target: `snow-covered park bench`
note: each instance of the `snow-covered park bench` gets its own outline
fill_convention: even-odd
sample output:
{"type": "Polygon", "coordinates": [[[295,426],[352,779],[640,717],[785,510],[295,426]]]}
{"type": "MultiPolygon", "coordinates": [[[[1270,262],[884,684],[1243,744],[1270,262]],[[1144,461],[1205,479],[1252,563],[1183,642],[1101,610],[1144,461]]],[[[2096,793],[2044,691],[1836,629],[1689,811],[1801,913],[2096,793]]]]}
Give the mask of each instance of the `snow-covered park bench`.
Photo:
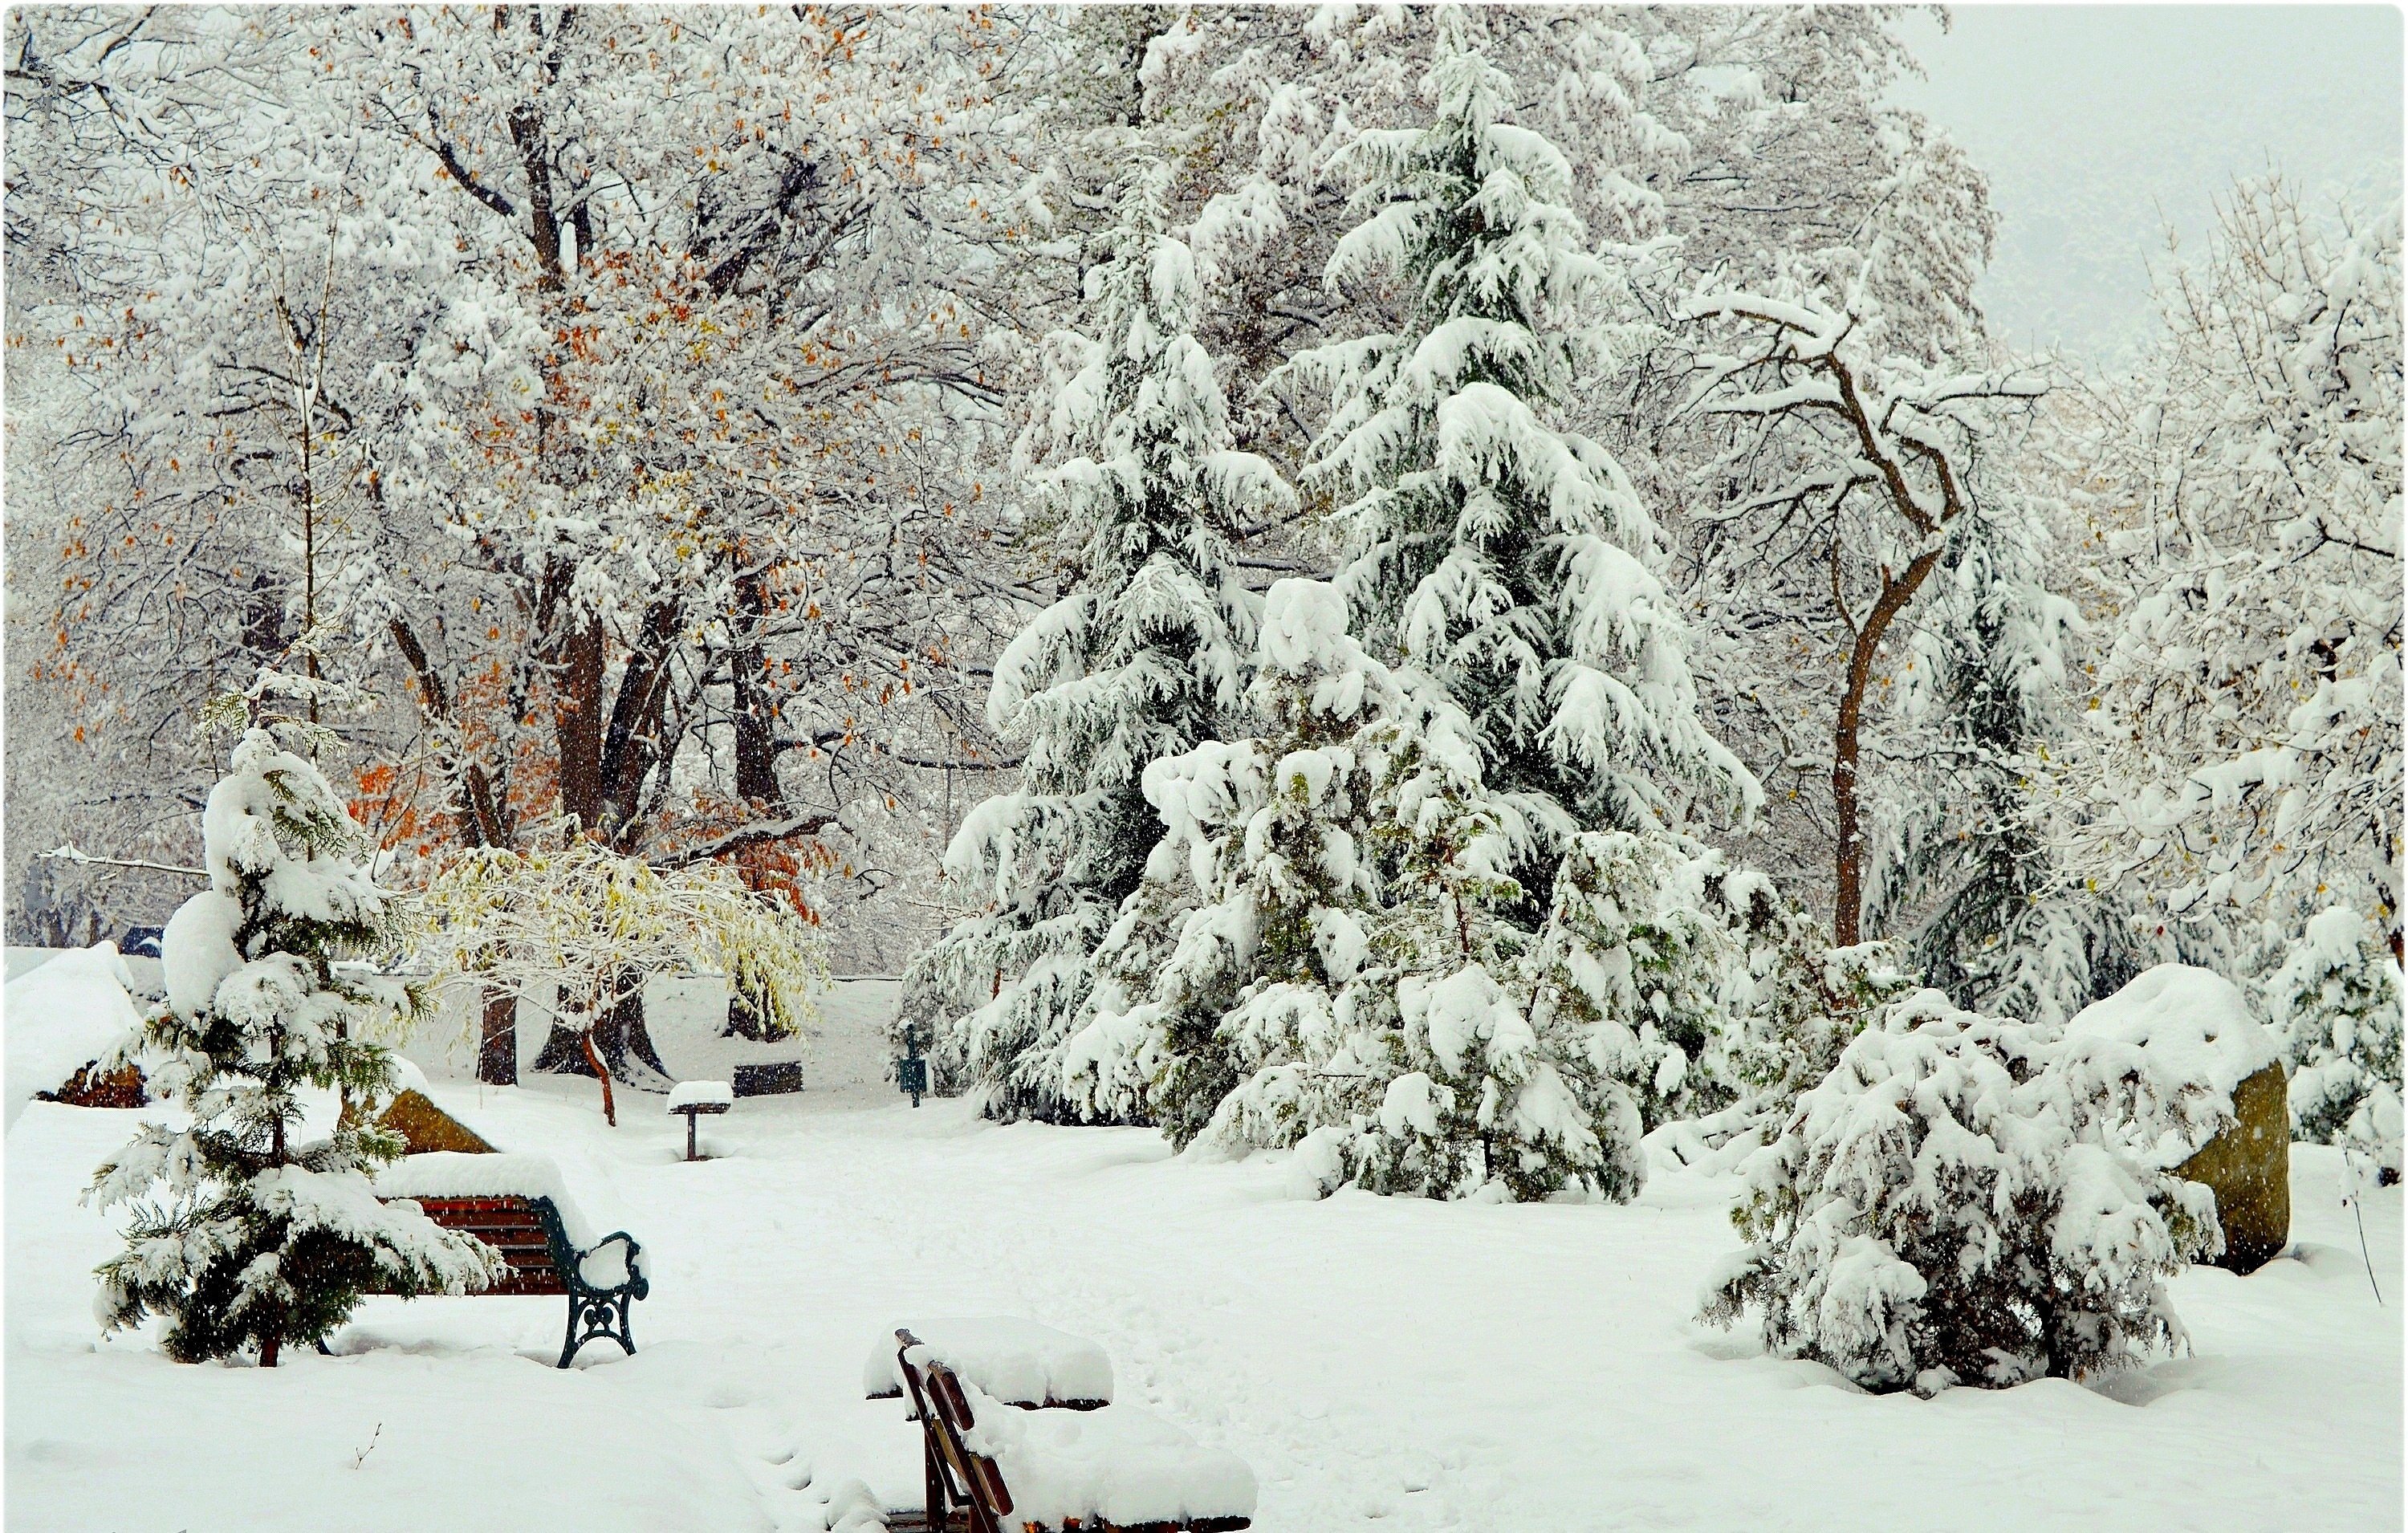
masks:
{"type": "Polygon", "coordinates": [[[376,1190],[380,1198],[415,1200],[434,1224],[473,1235],[499,1252],[509,1266],[509,1275],[480,1297],[567,1296],[568,1312],[559,1368],[566,1368],[585,1342],[608,1337],[632,1355],[631,1304],[650,1292],[639,1243],[624,1230],[596,1239],[565,1191],[556,1165],[542,1156],[436,1153],[405,1156],[377,1176],[376,1190]]]}
{"type": "Polygon", "coordinates": [[[1252,1472],[1235,1454],[1200,1445],[1174,1425],[1131,1405],[1111,1403],[1110,1362],[1094,1343],[1023,1320],[951,1321],[927,1327],[937,1341],[925,1342],[905,1328],[873,1354],[865,1382],[874,1397],[907,1393],[924,1434],[925,1528],[930,1533],[1218,1533],[1250,1526],[1257,1489],[1252,1472]]]}

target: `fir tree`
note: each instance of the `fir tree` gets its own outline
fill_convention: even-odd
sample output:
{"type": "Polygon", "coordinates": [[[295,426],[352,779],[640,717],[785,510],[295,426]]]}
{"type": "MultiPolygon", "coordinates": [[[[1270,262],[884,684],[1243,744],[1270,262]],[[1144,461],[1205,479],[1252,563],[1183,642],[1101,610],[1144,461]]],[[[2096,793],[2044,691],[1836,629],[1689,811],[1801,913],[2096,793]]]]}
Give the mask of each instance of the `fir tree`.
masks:
{"type": "Polygon", "coordinates": [[[1128,193],[1084,288],[1093,334],[1052,337],[1059,366],[1051,403],[1022,441],[1042,525],[1071,549],[1069,592],[1028,624],[998,660],[988,712],[997,731],[1025,744],[1021,791],[986,801],[968,817],[947,857],[952,874],[976,889],[988,908],[956,926],[911,967],[904,1017],[935,1024],[935,1054],[943,1082],[981,1089],[992,1115],[1056,1119],[1079,1114],[1061,1091],[1062,1046],[1090,1012],[1091,960],[1123,902],[1136,890],[1160,827],[1141,791],[1146,765],[1211,738],[1241,695],[1255,613],[1232,563],[1229,535],[1250,516],[1293,504],[1292,492],[1263,459],[1237,451],[1213,362],[1194,337],[1203,303],[1193,253],[1164,226],[1168,173],[1154,169],[1128,193]]]}
{"type": "Polygon", "coordinates": [[[169,998],[120,1050],[141,1060],[153,1090],[189,1115],[181,1129],[150,1123],[96,1173],[88,1197],[104,1210],[129,1208],[128,1248],[101,1266],[97,1315],[110,1330],[165,1316],[165,1349],[180,1362],[223,1357],[253,1346],[271,1368],[283,1345],[316,1342],[345,1322],[366,1292],[461,1294],[499,1275],[499,1257],[473,1239],[436,1227],[412,1203],[380,1204],[367,1174],[401,1153],[401,1139],[348,1108],[390,1095],[396,1086],[387,1038],[419,1015],[424,998],[399,982],[362,973],[349,961],[390,951],[399,911],[363,869],[364,838],[319,769],[266,728],[251,728],[234,751],[231,772],[209,795],[202,823],[211,887],[182,905],[166,927],[162,953],[169,998]],[[347,1108],[326,1139],[298,1141],[305,1089],[342,1092],[347,1108]]]}
{"type": "Polygon", "coordinates": [[[1691,796],[1753,800],[1754,780],[1699,724],[1684,618],[1654,570],[1663,538],[1618,465],[1600,446],[1560,424],[1564,405],[1605,360],[1612,334],[1599,310],[1619,280],[1616,269],[1586,251],[1565,157],[1541,135],[1512,123],[1507,79],[1449,27],[1423,86],[1435,112],[1426,128],[1364,133],[1340,158],[1369,216],[1340,242],[1327,269],[1332,284],[1398,283],[1407,310],[1403,328],[1307,351],[1293,365],[1295,379],[1330,391],[1333,409],[1309,478],[1341,501],[1331,518],[1345,549],[1341,583],[1374,651],[1432,679],[1469,720],[1490,792],[1514,805],[1542,838],[1512,870],[1525,885],[1529,925],[1542,913],[1555,852],[1576,829],[1644,825],[1681,813],[1691,796]]]}
{"type": "Polygon", "coordinates": [[[1971,1011],[2057,1024],[2117,989],[2146,967],[2132,934],[2133,922],[2114,890],[2082,885],[2066,870],[2048,820],[2049,746],[2062,737],[2067,641],[2080,623],[2071,604],[2043,582],[2045,525],[2011,496],[1970,520],[1929,598],[1933,618],[1918,638],[1901,710],[1923,727],[1927,768],[1899,785],[1907,806],[1894,831],[1892,858],[1877,871],[1868,924],[1879,931],[1900,913],[1922,917],[1903,944],[1908,967],[1971,1011]]]}
{"type": "Polygon", "coordinates": [[[1141,1000],[1101,1012],[1071,1050],[1072,1068],[1102,1082],[1142,1081],[1149,1109],[1179,1145],[1199,1140],[1225,1153],[1297,1147],[1297,1168],[1323,1193],[1342,1185],[1430,1196],[1628,1196],[1640,1183],[1637,1112],[1569,1012],[1533,1018],[1523,961],[1529,937],[1502,914],[1523,893],[1506,868],[1529,834],[1512,808],[1487,795],[1468,724],[1439,692],[1415,701],[1345,633],[1344,602],[1328,585],[1287,580],[1268,595],[1254,701],[1268,734],[1206,745],[1151,768],[1145,786],[1168,828],[1134,910],[1175,910],[1170,931],[1151,936],[1134,920],[1116,934],[1129,950],[1166,954],[1141,1000]]]}

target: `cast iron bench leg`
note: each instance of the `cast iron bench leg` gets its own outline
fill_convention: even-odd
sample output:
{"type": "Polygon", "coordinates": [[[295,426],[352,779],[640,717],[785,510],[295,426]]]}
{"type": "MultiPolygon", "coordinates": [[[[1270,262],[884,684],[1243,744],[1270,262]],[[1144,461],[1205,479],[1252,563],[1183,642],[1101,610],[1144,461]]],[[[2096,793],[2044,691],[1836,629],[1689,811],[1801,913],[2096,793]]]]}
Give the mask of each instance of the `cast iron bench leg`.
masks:
{"type": "Polygon", "coordinates": [[[632,1293],[624,1289],[606,1295],[584,1297],[570,1295],[564,1349],[557,1368],[567,1368],[583,1343],[597,1339],[609,1339],[619,1343],[629,1356],[637,1352],[632,1340],[632,1293]]]}

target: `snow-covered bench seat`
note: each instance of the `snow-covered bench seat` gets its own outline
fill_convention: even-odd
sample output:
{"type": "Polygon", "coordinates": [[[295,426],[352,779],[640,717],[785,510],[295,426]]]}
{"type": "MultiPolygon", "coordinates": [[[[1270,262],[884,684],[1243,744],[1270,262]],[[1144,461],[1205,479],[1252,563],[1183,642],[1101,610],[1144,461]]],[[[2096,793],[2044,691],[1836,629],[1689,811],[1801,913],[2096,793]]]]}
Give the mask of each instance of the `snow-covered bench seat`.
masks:
{"type": "MultiPolygon", "coordinates": [[[[914,1335],[931,1356],[999,1402],[1026,1409],[1094,1410],[1111,1402],[1114,1394],[1110,1358],[1096,1342],[1019,1317],[974,1317],[915,1322],[914,1335]]],[[[870,1398],[902,1397],[906,1385],[895,1332],[882,1332],[873,1340],[864,1368],[864,1394],[870,1398]]]]}
{"type": "Polygon", "coordinates": [[[953,1527],[952,1508],[961,1508],[969,1533],[1218,1533],[1250,1527],[1257,1492],[1252,1470],[1233,1454],[1201,1446],[1177,1426],[1125,1403],[1080,1411],[1013,1409],[963,1378],[906,1329],[896,1332],[897,1368],[924,1428],[926,1528],[953,1527]]]}
{"type": "Polygon", "coordinates": [[[622,1230],[597,1239],[564,1189],[557,1167],[548,1158],[534,1155],[433,1153],[403,1156],[375,1178],[380,1199],[415,1201],[437,1225],[473,1235],[500,1253],[509,1265],[509,1276],[482,1293],[488,1296],[566,1295],[569,1310],[559,1368],[567,1368],[583,1343],[598,1338],[611,1339],[632,1355],[631,1304],[650,1293],[641,1245],[622,1230]]]}

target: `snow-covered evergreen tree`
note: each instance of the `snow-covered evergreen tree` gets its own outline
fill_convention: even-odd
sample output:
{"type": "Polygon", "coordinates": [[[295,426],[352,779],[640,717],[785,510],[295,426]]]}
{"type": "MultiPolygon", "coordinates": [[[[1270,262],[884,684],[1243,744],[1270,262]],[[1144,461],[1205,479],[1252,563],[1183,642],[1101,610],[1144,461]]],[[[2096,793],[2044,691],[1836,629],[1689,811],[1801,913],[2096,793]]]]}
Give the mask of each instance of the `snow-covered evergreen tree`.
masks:
{"type": "Polygon", "coordinates": [[[1068,548],[1069,591],[1029,623],[997,661],[988,713],[996,730],[1025,747],[1020,791],[987,800],[968,816],[948,854],[948,868],[987,903],[912,965],[904,1020],[932,1024],[940,1080],[981,1091],[988,1112],[1006,1118],[1077,1116],[1062,1091],[1062,1047],[1090,1011],[1091,960],[1121,905],[1136,889],[1161,827],[1140,786],[1147,764],[1210,739],[1241,697],[1255,608],[1232,565],[1229,537],[1251,517],[1292,505],[1293,493],[1263,459],[1236,450],[1214,363],[1194,337],[1204,301],[1192,251],[1164,226],[1169,172],[1158,167],[1141,172],[1084,283],[1090,333],[1050,337],[1056,374],[1051,398],[1021,443],[1041,531],[1068,548]]]}
{"type": "Polygon", "coordinates": [[[119,1052],[141,1062],[153,1091],[184,1110],[185,1126],[149,1124],[96,1173],[88,1197],[104,1210],[129,1209],[128,1248],[101,1266],[97,1316],[111,1330],[164,1315],[165,1350],[181,1362],[223,1357],[254,1345],[270,1367],[283,1345],[314,1342],[342,1325],[366,1290],[413,1295],[480,1289],[502,1270],[498,1256],[473,1239],[437,1227],[412,1203],[380,1204],[367,1174],[401,1153],[400,1138],[347,1110],[325,1138],[301,1142],[304,1090],[337,1091],[357,1105],[389,1095],[396,1085],[387,1039],[420,1012],[423,998],[398,981],[362,973],[346,962],[387,952],[397,933],[398,909],[364,870],[365,839],[319,768],[265,727],[244,734],[202,815],[210,887],[178,910],[162,941],[168,1000],[119,1052]]]}
{"type": "Polygon", "coordinates": [[[1268,596],[1254,698],[1271,734],[1207,745],[1152,767],[1145,786],[1169,828],[1147,882],[1188,884],[1174,937],[1142,939],[1168,955],[1147,1000],[1098,1017],[1072,1051],[1075,1066],[1101,1082],[1144,1075],[1154,1112],[1178,1143],[1197,1139],[1224,1153],[1297,1146],[1297,1167],[1324,1193],[1342,1184],[1418,1196],[1534,1198],[1568,1192],[1627,1198],[1639,1185],[1638,1115],[1584,1016],[1560,1006],[1534,1018],[1523,960],[1530,938],[1503,914],[1523,894],[1507,869],[1528,827],[1485,793],[1470,729],[1440,692],[1415,701],[1346,632],[1344,601],[1329,585],[1288,580],[1268,596]]]}
{"type": "Polygon", "coordinates": [[[1370,649],[1432,679],[1470,722],[1487,788],[1534,825],[1541,839],[1511,869],[1541,913],[1562,840],[1580,829],[1647,824],[1683,814],[1691,799],[1752,800],[1754,780],[1698,723],[1684,617],[1655,571],[1662,536],[1611,455],[1562,423],[1565,401],[1605,362],[1613,336],[1605,309],[1621,273],[1587,250],[1582,219],[1570,208],[1572,168],[1545,136],[1515,123],[1507,78],[1469,46],[1460,19],[1445,27],[1423,90],[1434,111],[1426,127],[1362,133],[1338,158],[1368,216],[1338,244],[1326,272],[1332,283],[1364,290],[1395,283],[1406,303],[1404,328],[1320,347],[1297,358],[1293,376],[1332,396],[1310,480],[1340,501],[1331,518],[1346,556],[1340,580],[1370,649]]]}
{"type": "Polygon", "coordinates": [[[1532,951],[1534,1016],[1560,1011],[1578,1025],[1593,1067],[1627,1084],[1647,1130],[1672,1120],[1698,1117],[1730,1104],[1736,1095],[1723,1049],[1736,995],[1732,981],[1745,956],[1718,909],[1727,874],[1721,854],[1687,838],[1665,832],[1585,832],[1575,838],[1557,870],[1551,910],[1532,951]]]}
{"type": "Polygon", "coordinates": [[[1383,886],[1375,868],[1369,827],[1379,764],[1361,750],[1366,724],[1397,712],[1400,700],[1387,672],[1345,635],[1342,602],[1327,585],[1293,580],[1277,581],[1267,597],[1251,708],[1265,734],[1203,745],[1149,766],[1143,787],[1166,826],[1142,891],[1132,900],[1103,955],[1121,993],[1099,1000],[1098,1016],[1074,1053],[1088,1092],[1119,1093],[1118,1110],[1149,1117],[1182,1149],[1211,1125],[1234,1088],[1243,1092],[1218,1138],[1229,1149],[1287,1144],[1337,1109],[1306,1096],[1353,1099],[1368,1067],[1332,1064],[1331,1051],[1344,1047],[1340,1018],[1369,1003],[1378,978],[1368,949],[1383,886]]]}
{"type": "Polygon", "coordinates": [[[2265,986],[2273,1020],[2284,1039],[2290,1074],[2289,1102],[2295,1138],[2362,1151],[2396,1181],[2401,1170],[2401,1069],[2402,989],[2401,968],[2373,925],[2346,907],[2333,907],[2311,920],[2265,986]]]}
{"type": "Polygon", "coordinates": [[[1900,808],[1889,827],[1887,858],[1869,854],[1867,924],[1875,932],[1916,923],[1902,939],[1906,967],[1971,1011],[2057,1024],[2120,987],[2145,967],[2117,889],[2074,876],[2050,818],[2058,806],[2043,787],[2051,776],[2050,752],[2065,735],[2069,645],[2082,626],[2074,606],[2045,584],[2048,529],[2038,509],[2008,494],[1982,509],[1959,534],[1925,597],[1929,613],[1901,675],[1898,709],[1906,725],[1892,752],[1919,762],[1914,772],[1898,775],[1886,796],[1900,808]]]}

